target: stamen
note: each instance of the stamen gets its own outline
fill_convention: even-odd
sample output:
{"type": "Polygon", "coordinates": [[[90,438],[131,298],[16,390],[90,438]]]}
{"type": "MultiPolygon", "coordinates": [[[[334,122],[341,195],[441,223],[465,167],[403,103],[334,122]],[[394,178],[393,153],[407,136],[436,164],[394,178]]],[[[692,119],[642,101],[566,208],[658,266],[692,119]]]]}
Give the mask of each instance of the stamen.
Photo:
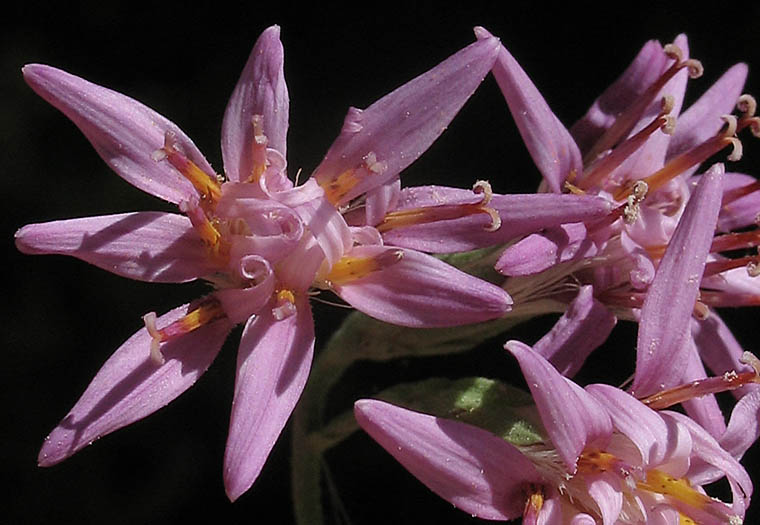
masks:
{"type": "Polygon", "coordinates": [[[403,258],[404,252],[399,249],[390,249],[370,257],[360,257],[344,256],[333,265],[325,279],[328,286],[341,285],[367,276],[374,272],[384,269],[397,263],[403,258]]]}
{"type": "Polygon", "coordinates": [[[752,273],[756,272],[760,256],[755,255],[731,259],[723,259],[706,263],[703,276],[706,277],[718,274],[728,270],[741,267],[746,266],[750,275],[754,277],[752,273]]]}
{"type": "MultiPolygon", "coordinates": [[[[646,482],[637,482],[637,488],[670,497],[690,507],[707,513],[718,518],[722,522],[734,523],[734,516],[729,514],[732,510],[729,506],[702,493],[693,488],[686,478],[675,478],[657,469],[653,469],[647,472],[646,482]]],[[[688,518],[694,520],[693,516],[688,518]]]]}
{"type": "Polygon", "coordinates": [[[221,224],[216,219],[210,220],[206,214],[199,206],[195,206],[183,200],[179,205],[181,211],[187,215],[199,236],[208,249],[211,256],[226,262],[230,247],[229,242],[225,240],[220,231],[221,224]]]}
{"type": "Polygon", "coordinates": [[[760,180],[756,181],[745,185],[725,192],[723,196],[722,202],[722,206],[726,207],[725,206],[744,196],[752,193],[756,191],[760,190],[760,180]]]}
{"type": "Polygon", "coordinates": [[[151,312],[143,316],[146,329],[151,337],[150,357],[152,361],[158,365],[164,364],[164,357],[159,347],[162,343],[178,338],[214,321],[224,318],[225,314],[218,300],[212,297],[208,297],[203,300],[199,306],[176,321],[161,329],[156,327],[156,314],[151,312]]]}
{"type": "Polygon", "coordinates": [[[544,496],[542,488],[531,483],[526,489],[527,497],[523,513],[523,525],[538,525],[538,517],[544,503],[544,496]]]}
{"type": "Polygon", "coordinates": [[[753,371],[738,372],[734,371],[727,372],[722,375],[697,380],[658,392],[639,400],[654,410],[661,410],[689,400],[711,394],[734,390],[750,383],[760,383],[760,360],[750,352],[744,352],[740,362],[753,366],[753,371]]]}
{"type": "Polygon", "coordinates": [[[191,182],[201,198],[201,206],[207,211],[212,211],[221,196],[221,187],[218,177],[209,175],[198,167],[195,163],[188,159],[179,149],[177,145],[176,135],[170,131],[166,131],[164,145],[161,149],[155,151],[151,156],[154,161],[158,162],[166,160],[183,176],[191,182]]]}
{"type": "Polygon", "coordinates": [[[290,289],[282,289],[277,291],[275,295],[276,305],[272,310],[273,317],[278,321],[280,321],[295,314],[297,311],[295,304],[295,295],[290,289]]]}
{"type": "Polygon", "coordinates": [[[457,219],[481,213],[488,214],[492,221],[484,228],[488,231],[497,231],[501,226],[501,219],[497,211],[486,205],[491,201],[493,194],[490,184],[486,181],[476,181],[473,187],[473,192],[477,194],[483,194],[483,198],[480,203],[462,204],[446,204],[399,210],[387,213],[382,222],[375,227],[381,234],[392,229],[440,221],[457,219]]]}
{"type": "Polygon", "coordinates": [[[157,365],[162,365],[166,362],[160,350],[161,335],[156,326],[156,316],[155,312],[151,312],[143,316],[143,320],[145,324],[146,329],[151,337],[150,356],[151,360],[157,365]]]}
{"type": "Polygon", "coordinates": [[[581,189],[587,189],[600,185],[603,179],[618,167],[637,150],[644,145],[649,137],[659,129],[668,134],[672,134],[675,128],[675,118],[668,114],[673,110],[674,103],[672,95],[668,95],[663,98],[661,111],[649,125],[613,149],[610,154],[590,166],[578,184],[581,189]]]}
{"type": "Polygon", "coordinates": [[[698,299],[695,302],[693,309],[692,314],[694,318],[700,321],[706,320],[709,316],[710,312],[709,307],[698,299]]]}
{"type": "Polygon", "coordinates": [[[760,137],[760,118],[756,117],[757,103],[754,97],[748,94],[744,94],[737,100],[737,108],[742,114],[742,115],[739,121],[739,131],[749,126],[752,133],[755,137],[760,137]]]}
{"type": "Polygon", "coordinates": [[[649,188],[648,184],[643,179],[635,182],[631,193],[627,198],[627,203],[623,212],[625,223],[630,224],[635,223],[639,216],[641,203],[645,198],[648,192],[649,188]]]}
{"type": "MultiPolygon", "coordinates": [[[[727,122],[725,129],[703,143],[688,151],[672,159],[662,168],[653,174],[643,179],[649,186],[650,191],[656,191],[669,181],[690,168],[701,163],[711,156],[727,146],[731,145],[733,149],[727,160],[735,161],[741,158],[742,149],[740,141],[734,135],[737,128],[737,121],[735,116],[725,114],[722,118],[727,122]]],[[[616,200],[623,200],[631,194],[632,188],[630,186],[622,188],[612,197],[616,200]]]]}
{"type": "Polygon", "coordinates": [[[714,307],[735,307],[760,306],[760,295],[747,293],[728,293],[720,291],[700,290],[700,300],[706,305],[714,307]]]}
{"type": "Polygon", "coordinates": [[[603,302],[606,305],[621,308],[640,309],[643,305],[646,294],[642,292],[634,292],[627,290],[621,291],[604,291],[599,294],[599,300],[603,302]]]}
{"type": "Polygon", "coordinates": [[[743,114],[742,117],[752,117],[755,115],[757,107],[757,103],[755,99],[752,95],[747,94],[743,94],[738,98],[737,103],[737,109],[743,114]]]}
{"type": "Polygon", "coordinates": [[[322,187],[329,202],[336,206],[341,202],[358,183],[368,176],[382,174],[387,168],[387,163],[383,161],[378,161],[375,152],[369,152],[363,158],[363,163],[355,168],[349,168],[338,175],[331,178],[317,180],[322,187]]]}
{"type": "Polygon", "coordinates": [[[263,128],[264,123],[263,116],[257,114],[252,116],[251,123],[253,128],[252,155],[252,171],[250,176],[245,182],[258,182],[261,177],[266,170],[269,164],[267,157],[267,151],[268,139],[264,133],[263,128]]]}
{"type": "Polygon", "coordinates": [[[756,229],[750,231],[737,233],[733,232],[714,237],[710,249],[710,253],[716,253],[728,251],[753,248],[760,245],[760,229],[756,229]]]}
{"type": "Polygon", "coordinates": [[[701,63],[694,59],[683,60],[683,51],[674,44],[664,45],[664,51],[667,56],[675,60],[674,64],[669,68],[653,83],[628,107],[624,113],[617,117],[612,126],[607,129],[586,155],[583,160],[584,165],[589,165],[603,152],[611,149],[630,133],[631,129],[636,125],[646,109],[657,94],[674,75],[684,68],[688,68],[690,78],[696,78],[702,75],[703,69],[701,63]]]}
{"type": "Polygon", "coordinates": [[[618,458],[612,454],[600,451],[593,451],[589,452],[585,452],[580,455],[577,465],[577,472],[581,474],[596,474],[612,470],[619,462],[618,458]]]}

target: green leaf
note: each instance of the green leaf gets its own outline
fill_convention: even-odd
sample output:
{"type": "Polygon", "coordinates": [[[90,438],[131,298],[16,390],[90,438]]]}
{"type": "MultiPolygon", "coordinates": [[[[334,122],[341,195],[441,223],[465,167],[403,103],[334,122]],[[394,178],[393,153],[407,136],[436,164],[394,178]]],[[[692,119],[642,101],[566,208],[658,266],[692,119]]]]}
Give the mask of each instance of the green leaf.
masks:
{"type": "Polygon", "coordinates": [[[521,390],[494,380],[478,377],[454,380],[438,378],[397,385],[379,393],[376,397],[409,409],[445,418],[457,420],[485,429],[515,445],[528,445],[543,442],[543,431],[537,411],[530,395],[521,390]]]}

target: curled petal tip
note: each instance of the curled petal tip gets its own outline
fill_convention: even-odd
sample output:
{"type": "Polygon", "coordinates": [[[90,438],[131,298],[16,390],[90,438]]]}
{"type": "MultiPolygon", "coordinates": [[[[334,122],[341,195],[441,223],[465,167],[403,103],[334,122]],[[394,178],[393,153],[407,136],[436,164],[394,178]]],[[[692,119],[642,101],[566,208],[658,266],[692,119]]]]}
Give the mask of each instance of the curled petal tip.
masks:
{"type": "Polygon", "coordinates": [[[475,35],[478,40],[483,40],[489,38],[494,38],[493,36],[488,30],[481,26],[476,26],[472,29],[475,35]]]}

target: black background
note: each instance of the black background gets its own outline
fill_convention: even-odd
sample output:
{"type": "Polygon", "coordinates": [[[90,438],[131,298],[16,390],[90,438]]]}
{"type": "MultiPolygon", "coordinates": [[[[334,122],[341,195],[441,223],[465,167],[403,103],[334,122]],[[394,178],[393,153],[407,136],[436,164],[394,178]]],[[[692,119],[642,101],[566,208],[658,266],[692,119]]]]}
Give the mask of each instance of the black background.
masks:
{"type": "MultiPolygon", "coordinates": [[[[473,41],[472,26],[484,25],[506,45],[526,69],[560,119],[569,124],[582,115],[598,93],[622,71],[647,38],[669,42],[681,31],[690,36],[691,54],[704,62],[705,77],[690,83],[689,102],[737,60],[750,63],[747,91],[758,94],[760,58],[757,4],[714,3],[708,12],[677,7],[634,9],[635,3],[574,4],[558,10],[541,2],[477,3],[449,10],[433,2],[379,3],[364,7],[312,6],[209,3],[194,7],[164,1],[150,6],[132,2],[72,2],[53,7],[24,2],[7,9],[0,24],[0,154],[3,190],[2,237],[5,249],[3,308],[1,469],[14,488],[0,499],[0,521],[11,523],[172,523],[194,518],[230,523],[291,522],[288,432],[283,435],[254,487],[233,505],[224,497],[221,468],[233,382],[237,331],[232,335],[216,362],[194,387],[166,409],[104,439],[50,470],[36,467],[36,455],[44,437],[67,412],[110,353],[143,324],[140,317],[148,311],[164,312],[205,292],[202,284],[160,285],[127,281],[69,258],[22,256],[13,248],[12,233],[25,223],[134,210],[171,209],[165,204],[133,188],[110,172],[75,127],[25,86],[19,70],[24,63],[39,62],[53,65],[136,98],[179,124],[220,170],[219,131],[226,102],[258,34],[273,23],[281,24],[291,105],[288,157],[290,172],[313,170],[339,130],[348,105],[363,107],[473,41]]],[[[498,192],[531,192],[539,179],[493,80],[489,77],[440,140],[402,176],[406,185],[437,183],[468,187],[477,179],[489,179],[498,192]]],[[[430,493],[367,438],[358,434],[329,455],[331,467],[352,523],[463,523],[474,521],[430,493]]],[[[358,368],[345,383],[343,403],[392,382],[431,375],[480,374],[506,378],[517,377],[515,364],[501,351],[501,337],[483,349],[437,362],[426,360],[358,368]]],[[[598,350],[579,382],[604,380],[618,384],[633,371],[635,328],[622,324],[605,348],[598,350]]],[[[746,348],[755,350],[756,309],[727,314],[746,348]]],[[[315,310],[319,348],[344,312],[317,303],[315,310]]],[[[745,160],[732,169],[760,173],[760,143],[744,137],[745,160]]],[[[538,320],[510,334],[532,344],[548,326],[547,320],[538,320]]]]}

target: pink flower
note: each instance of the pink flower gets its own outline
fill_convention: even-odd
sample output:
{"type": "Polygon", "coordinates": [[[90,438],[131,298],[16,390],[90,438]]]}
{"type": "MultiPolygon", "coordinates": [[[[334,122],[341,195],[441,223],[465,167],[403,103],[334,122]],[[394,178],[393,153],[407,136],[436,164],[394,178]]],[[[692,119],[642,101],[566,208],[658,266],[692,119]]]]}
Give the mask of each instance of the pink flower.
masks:
{"type": "Polygon", "coordinates": [[[360,426],[425,485],[460,509],[484,519],[509,520],[523,516],[523,523],[601,523],[606,524],[663,523],[741,524],[752,490],[751,480],[736,459],[759,435],[756,423],[749,434],[735,427],[757,418],[758,398],[748,396],[734,412],[728,433],[719,442],[685,415],[672,412],[657,412],[621,390],[607,385],[590,385],[584,389],[562,376],[551,364],[526,345],[513,341],[505,346],[517,358],[536,405],[545,436],[538,442],[512,444],[487,430],[463,422],[419,413],[375,400],[359,400],[354,411],[360,426]],[[734,499],[731,506],[706,495],[701,486],[724,477],[729,481],[734,499]]]}
{"type": "MultiPolygon", "coordinates": [[[[566,192],[607,198],[616,211],[602,220],[577,222],[525,237],[505,250],[495,267],[509,278],[504,285],[518,304],[547,298],[572,304],[580,300],[593,315],[586,320],[581,314],[557,329],[576,342],[551,357],[553,363],[570,374],[578,369],[589,352],[604,341],[616,318],[640,321],[636,371],[632,392],[641,395],[706,376],[701,359],[717,374],[737,368],[742,352],[711,307],[757,305],[760,301],[756,255],[729,258],[725,252],[758,247],[760,237],[755,224],[760,197],[760,186],[752,176],[726,172],[722,164],[712,165],[703,176],[694,176],[701,163],[724,148],[730,148],[729,161],[741,158],[742,145],[736,135],[746,128],[758,134],[755,99],[740,93],[748,71],[745,64],[734,65],[688,109],[681,113],[687,81],[701,74],[702,64],[688,57],[688,40],[682,34],[666,47],[655,41],[647,42],[629,67],[593,104],[586,114],[568,130],[560,122],[522,68],[504,47],[492,69],[527,147],[543,177],[541,188],[556,194],[566,192]],[[722,234],[732,229],[754,227],[748,232],[722,234]],[[739,116],[726,115],[738,107],[739,116]],[[580,330],[573,337],[568,330],[580,330]]],[[[715,401],[710,396],[686,408],[716,435],[724,430],[715,401]]]]}
{"type": "Polygon", "coordinates": [[[315,288],[333,290],[351,305],[379,319],[408,326],[444,326],[482,321],[504,315],[512,303],[506,292],[414,250],[384,246],[375,228],[349,228],[340,208],[349,201],[392,180],[436,139],[493,65],[499,43],[494,39],[480,40],[362,111],[352,108],[342,132],[311,179],[297,188],[285,175],[289,100],[283,72],[283,51],[276,25],[259,37],[227,107],[222,128],[222,150],[226,176],[217,175],[192,142],[177,126],[135,100],[46,65],[26,65],[23,77],[35,91],[70,118],[88,138],[99,154],[118,175],[142,190],[177,205],[182,213],[139,212],[28,225],[16,232],[16,245],[25,253],[71,255],[124,277],[153,282],[181,282],[203,278],[216,287],[212,294],[160,316],[146,314],[144,327],[127,340],[103,366],[72,410],[46,438],[38,459],[41,466],[55,465],[98,438],[154,412],[188,389],[213,361],[232,326],[245,323],[239,349],[234,398],[225,457],[224,480],[228,496],[234,501],[253,484],[301,393],[309,372],[314,344],[314,331],[309,299],[315,288]]]}

